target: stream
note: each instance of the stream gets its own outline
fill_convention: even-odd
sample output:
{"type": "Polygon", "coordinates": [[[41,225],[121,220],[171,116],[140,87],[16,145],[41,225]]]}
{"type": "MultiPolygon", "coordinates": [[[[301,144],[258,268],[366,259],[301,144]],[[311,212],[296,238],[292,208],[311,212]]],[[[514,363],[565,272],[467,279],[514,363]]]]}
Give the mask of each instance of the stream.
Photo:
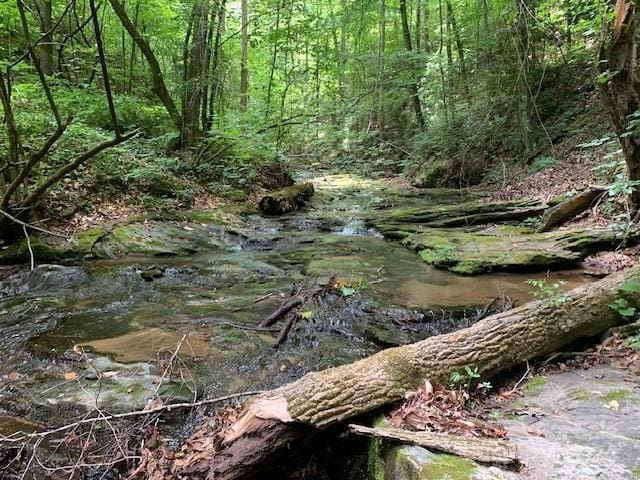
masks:
{"type": "MultiPolygon", "coordinates": [[[[494,297],[508,297],[522,303],[532,298],[526,279],[543,278],[545,274],[498,273],[479,276],[461,276],[426,265],[419,257],[398,243],[386,240],[365,221],[372,211],[381,216],[397,208],[427,204],[455,204],[468,194],[452,191],[421,193],[393,188],[383,182],[346,175],[312,177],[317,193],[304,210],[277,218],[267,218],[250,211],[238,213],[241,223],[225,233],[224,246],[201,250],[187,256],[134,256],[76,262],[62,265],[40,265],[32,272],[14,269],[0,284],[0,435],[57,423],[99,405],[104,410],[115,412],[142,408],[155,393],[170,401],[189,401],[197,398],[278,386],[311,371],[355,361],[386,347],[405,344],[467,326],[494,297]],[[309,287],[335,276],[347,283],[366,287],[347,296],[331,293],[302,306],[302,318],[281,347],[272,348],[282,321],[271,331],[255,331],[255,327],[288,297],[295,285],[309,287]],[[166,364],[179,345],[178,360],[168,376],[166,364]]],[[[567,289],[591,280],[577,271],[558,271],[551,277],[565,280],[567,289]]]]}

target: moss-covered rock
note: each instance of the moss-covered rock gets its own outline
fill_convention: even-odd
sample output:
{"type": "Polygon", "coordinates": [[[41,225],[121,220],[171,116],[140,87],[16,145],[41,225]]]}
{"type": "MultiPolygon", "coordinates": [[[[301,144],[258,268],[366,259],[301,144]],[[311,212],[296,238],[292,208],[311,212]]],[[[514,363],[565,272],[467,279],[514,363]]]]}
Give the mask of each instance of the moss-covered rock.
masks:
{"type": "Polygon", "coordinates": [[[382,232],[393,230],[402,229],[405,224],[420,224],[424,226],[443,228],[484,224],[491,222],[521,220],[539,215],[543,213],[547,205],[536,201],[522,201],[488,202],[484,200],[423,207],[414,207],[398,209],[381,219],[372,221],[382,232]]]}
{"type": "Polygon", "coordinates": [[[578,263],[587,254],[603,248],[614,246],[622,240],[613,229],[605,228],[563,230],[544,233],[534,233],[523,227],[499,226],[481,230],[417,228],[413,231],[394,231],[392,237],[402,239],[402,244],[417,252],[426,263],[457,273],[470,275],[502,270],[515,271],[531,271],[572,266],[578,263]]]}
{"type": "MultiPolygon", "coordinates": [[[[91,248],[92,256],[100,258],[112,258],[127,255],[160,256],[183,256],[206,250],[217,250],[226,249],[230,244],[226,238],[223,229],[212,229],[205,225],[194,223],[185,226],[174,222],[148,222],[146,223],[134,223],[118,226],[96,239],[91,248]]],[[[93,237],[85,235],[83,239],[86,246],[93,237]]]]}

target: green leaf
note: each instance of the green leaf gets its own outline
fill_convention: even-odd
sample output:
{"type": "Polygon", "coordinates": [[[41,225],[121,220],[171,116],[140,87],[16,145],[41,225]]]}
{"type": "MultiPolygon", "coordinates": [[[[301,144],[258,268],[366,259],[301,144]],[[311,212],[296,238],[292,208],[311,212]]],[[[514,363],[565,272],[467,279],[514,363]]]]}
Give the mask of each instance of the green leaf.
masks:
{"type": "Polygon", "coordinates": [[[629,280],[629,281],[622,283],[618,288],[618,290],[625,292],[636,293],[640,292],[640,281],[636,280],[629,280]]]}
{"type": "Polygon", "coordinates": [[[345,286],[340,289],[341,293],[344,297],[348,297],[353,296],[356,292],[357,290],[354,288],[345,286]]]}

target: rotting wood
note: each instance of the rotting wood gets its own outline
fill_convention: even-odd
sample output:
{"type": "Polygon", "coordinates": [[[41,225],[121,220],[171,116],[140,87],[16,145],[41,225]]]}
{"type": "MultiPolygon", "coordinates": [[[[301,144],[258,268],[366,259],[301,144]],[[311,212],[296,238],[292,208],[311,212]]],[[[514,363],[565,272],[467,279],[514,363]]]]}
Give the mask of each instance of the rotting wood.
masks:
{"type": "MultiPolygon", "coordinates": [[[[200,472],[206,472],[206,477],[218,480],[243,479],[257,475],[288,451],[291,456],[292,435],[299,440],[312,436],[319,429],[336,425],[404,398],[406,392],[414,389],[426,379],[440,381],[472,364],[485,378],[534,358],[548,355],[579,338],[596,336],[610,328],[626,322],[608,304],[620,297],[619,284],[629,280],[640,280],[640,265],[615,274],[597,282],[579,287],[564,295],[561,303],[534,301],[517,308],[491,316],[467,328],[448,334],[436,336],[410,345],[388,349],[354,363],[308,374],[296,381],[260,395],[248,404],[242,416],[230,429],[225,442],[226,448],[197,467],[200,472]]],[[[625,299],[640,306],[640,293],[624,293],[625,299]]]]}
{"type": "Polygon", "coordinates": [[[314,188],[312,183],[308,182],[306,183],[298,184],[267,194],[260,199],[258,206],[263,213],[271,215],[281,215],[298,209],[304,205],[314,194],[314,188]]]}
{"type": "Polygon", "coordinates": [[[506,465],[510,465],[518,463],[517,452],[517,446],[513,442],[503,439],[475,437],[471,438],[455,435],[423,431],[416,432],[395,428],[382,427],[377,429],[359,425],[351,424],[349,428],[351,432],[360,435],[397,441],[459,456],[483,463],[506,465]]]}
{"type": "Polygon", "coordinates": [[[585,191],[563,201],[545,211],[542,217],[541,226],[538,228],[538,232],[545,232],[575,217],[590,208],[595,200],[605,192],[604,188],[597,187],[585,191]]]}

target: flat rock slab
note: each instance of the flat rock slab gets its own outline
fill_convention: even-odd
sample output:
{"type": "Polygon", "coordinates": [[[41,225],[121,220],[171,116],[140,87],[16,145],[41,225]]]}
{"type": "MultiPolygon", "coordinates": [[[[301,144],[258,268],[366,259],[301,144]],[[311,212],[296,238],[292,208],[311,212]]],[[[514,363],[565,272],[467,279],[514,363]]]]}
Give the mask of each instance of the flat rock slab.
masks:
{"type": "Polygon", "coordinates": [[[531,271],[574,266],[580,262],[583,257],[589,253],[618,245],[622,240],[618,232],[609,228],[572,229],[541,233],[534,233],[524,227],[508,226],[502,225],[479,230],[459,229],[447,229],[419,227],[409,231],[403,230],[385,233],[389,236],[402,239],[402,244],[419,254],[425,263],[457,273],[470,275],[498,271],[531,271]]]}
{"type": "Polygon", "coordinates": [[[519,456],[527,468],[525,474],[477,464],[467,459],[432,452],[420,447],[401,445],[387,448],[375,456],[374,468],[378,478],[386,480],[418,480],[441,479],[470,480],[592,480],[632,480],[640,478],[640,378],[629,378],[629,373],[610,366],[599,366],[586,370],[573,371],[536,378],[525,386],[525,395],[511,407],[514,413],[501,421],[507,428],[508,438],[517,444],[519,456]]]}
{"type": "Polygon", "coordinates": [[[527,478],[534,480],[552,479],[573,480],[593,479],[610,480],[638,479],[640,475],[640,388],[639,379],[626,372],[610,366],[599,366],[586,370],[574,371],[538,378],[529,383],[524,397],[516,408],[522,414],[505,422],[510,438],[517,443],[521,458],[528,468],[527,478]]]}

